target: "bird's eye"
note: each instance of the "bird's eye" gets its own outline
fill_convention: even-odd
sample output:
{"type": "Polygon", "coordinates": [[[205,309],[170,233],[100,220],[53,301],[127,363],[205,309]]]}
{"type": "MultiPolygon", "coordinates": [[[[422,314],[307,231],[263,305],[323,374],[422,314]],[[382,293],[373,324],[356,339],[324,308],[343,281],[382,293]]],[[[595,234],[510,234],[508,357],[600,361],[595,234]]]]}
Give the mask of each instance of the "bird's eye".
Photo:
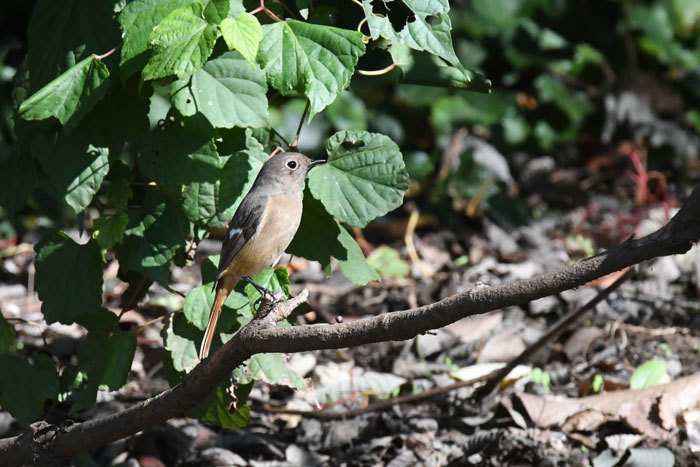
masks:
{"type": "Polygon", "coordinates": [[[286,165],[287,165],[288,168],[293,170],[297,168],[297,162],[293,160],[289,160],[291,161],[288,161],[286,165]]]}

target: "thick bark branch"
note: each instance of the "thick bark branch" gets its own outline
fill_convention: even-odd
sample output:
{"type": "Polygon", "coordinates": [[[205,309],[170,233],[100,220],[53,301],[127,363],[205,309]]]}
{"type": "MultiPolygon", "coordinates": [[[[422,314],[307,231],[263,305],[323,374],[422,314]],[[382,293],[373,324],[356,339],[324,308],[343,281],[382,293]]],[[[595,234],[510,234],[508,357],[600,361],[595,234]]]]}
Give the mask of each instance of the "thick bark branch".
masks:
{"type": "MultiPolygon", "coordinates": [[[[59,430],[51,440],[54,456],[61,458],[69,458],[83,452],[130,435],[183,413],[203,399],[215,384],[248,358],[257,353],[280,352],[288,353],[321,349],[341,348],[385,341],[409,339],[426,331],[442,327],[465,317],[524,303],[582,285],[594,279],[656,257],[686,252],[700,237],[700,186],[696,186],[681,210],[664,228],[640,240],[629,240],[606,252],[551,272],[513,283],[491,287],[479,287],[423,307],[390,313],[345,324],[309,325],[281,328],[271,325],[270,319],[262,317],[255,319],[212,356],[199,365],[175,387],[126,410],[98,420],[92,420],[59,430]]],[[[51,461],[45,453],[51,449],[41,449],[27,443],[27,436],[0,440],[0,465],[17,465],[23,463],[46,464],[51,461]]]]}

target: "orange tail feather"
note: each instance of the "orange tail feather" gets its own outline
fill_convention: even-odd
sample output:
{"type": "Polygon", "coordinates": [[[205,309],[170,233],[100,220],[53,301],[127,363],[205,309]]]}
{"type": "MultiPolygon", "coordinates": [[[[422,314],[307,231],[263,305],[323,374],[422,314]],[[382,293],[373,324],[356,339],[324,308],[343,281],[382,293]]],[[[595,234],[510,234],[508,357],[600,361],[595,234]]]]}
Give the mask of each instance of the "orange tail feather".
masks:
{"type": "Polygon", "coordinates": [[[237,279],[230,277],[224,277],[219,280],[216,286],[216,292],[215,299],[209,318],[208,324],[201,345],[199,355],[199,359],[202,360],[208,356],[218,320],[224,303],[232,290],[238,281],[237,279]]]}

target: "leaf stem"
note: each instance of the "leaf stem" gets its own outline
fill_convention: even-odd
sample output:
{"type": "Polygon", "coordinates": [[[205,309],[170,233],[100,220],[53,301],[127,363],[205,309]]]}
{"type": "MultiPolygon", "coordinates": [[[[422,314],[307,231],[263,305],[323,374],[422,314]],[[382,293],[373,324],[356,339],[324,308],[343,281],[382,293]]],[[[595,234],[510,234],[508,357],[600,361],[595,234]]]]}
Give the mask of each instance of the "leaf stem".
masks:
{"type": "Polygon", "coordinates": [[[358,0],[351,0],[352,2],[356,4],[362,8],[364,8],[363,3],[358,0]]]}
{"type": "Polygon", "coordinates": [[[310,107],[310,102],[311,101],[307,100],[306,105],[299,123],[295,137],[292,143],[289,147],[290,148],[297,149],[298,147],[298,142],[301,130],[305,119],[307,114],[308,114],[310,107]]]}
{"type": "Polygon", "coordinates": [[[382,69],[378,70],[359,70],[361,69],[356,70],[357,73],[362,75],[369,76],[379,76],[387,73],[391,71],[395,68],[396,68],[396,63],[392,63],[392,64],[382,69]]]}
{"type": "Polygon", "coordinates": [[[250,12],[250,14],[255,14],[260,12],[264,12],[266,14],[271,18],[277,22],[283,22],[283,20],[278,17],[270,10],[265,6],[265,0],[260,0],[260,6],[250,12]]]}
{"type": "Polygon", "coordinates": [[[288,148],[290,147],[290,145],[286,138],[272,127],[270,127],[270,131],[280,138],[288,148]]]}
{"type": "Polygon", "coordinates": [[[93,55],[94,58],[101,61],[102,60],[108,57],[114,53],[118,48],[119,47],[115,47],[105,53],[100,55],[94,54],[93,55]]]}

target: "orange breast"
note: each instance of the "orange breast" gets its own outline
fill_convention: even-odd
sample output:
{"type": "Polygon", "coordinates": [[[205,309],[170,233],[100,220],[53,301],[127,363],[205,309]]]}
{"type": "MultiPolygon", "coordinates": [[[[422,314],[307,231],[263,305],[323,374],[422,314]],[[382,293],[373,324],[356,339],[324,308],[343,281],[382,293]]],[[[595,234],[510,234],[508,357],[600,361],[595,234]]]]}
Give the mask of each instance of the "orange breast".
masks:
{"type": "Polygon", "coordinates": [[[226,269],[223,275],[244,276],[251,276],[272,264],[285,250],[293,238],[298,228],[301,217],[302,205],[300,198],[292,199],[280,196],[270,198],[267,209],[263,213],[258,233],[249,240],[236,255],[226,269]]]}

